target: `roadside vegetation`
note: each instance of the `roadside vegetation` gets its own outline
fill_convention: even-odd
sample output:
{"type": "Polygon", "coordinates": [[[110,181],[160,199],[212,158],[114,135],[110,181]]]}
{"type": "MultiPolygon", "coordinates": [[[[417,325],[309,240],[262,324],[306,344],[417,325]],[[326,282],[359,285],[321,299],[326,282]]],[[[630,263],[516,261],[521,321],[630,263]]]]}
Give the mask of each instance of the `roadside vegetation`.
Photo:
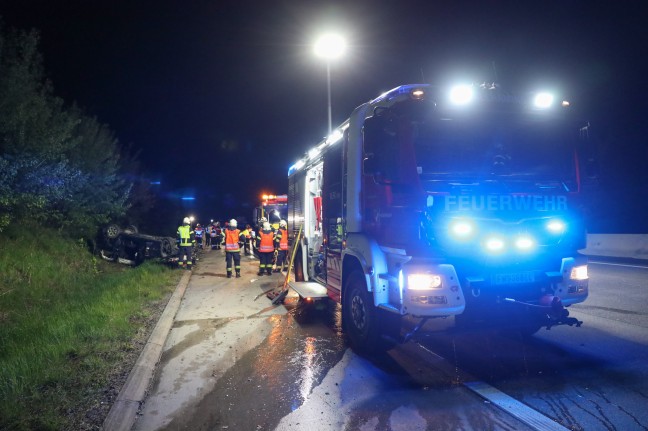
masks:
{"type": "Polygon", "coordinates": [[[0,430],[63,429],[91,429],[82,423],[94,419],[86,417],[107,391],[120,389],[110,387],[112,373],[123,365],[126,356],[141,348],[133,343],[141,333],[150,330],[150,317],[165,305],[181,274],[156,262],[151,262],[132,268],[97,260],[87,249],[84,242],[65,239],[52,230],[29,224],[9,226],[0,236],[0,355],[0,430]]]}
{"type": "Polygon", "coordinates": [[[166,303],[181,274],[152,261],[134,268],[103,262],[91,253],[97,232],[108,223],[124,221],[142,227],[149,220],[162,220],[169,212],[155,210],[155,196],[150,189],[150,180],[141,173],[136,153],[120,143],[108,125],[55,95],[54,85],[47,77],[39,49],[40,37],[36,30],[25,31],[5,28],[0,15],[0,430],[98,429],[158,315],[166,303]]]}

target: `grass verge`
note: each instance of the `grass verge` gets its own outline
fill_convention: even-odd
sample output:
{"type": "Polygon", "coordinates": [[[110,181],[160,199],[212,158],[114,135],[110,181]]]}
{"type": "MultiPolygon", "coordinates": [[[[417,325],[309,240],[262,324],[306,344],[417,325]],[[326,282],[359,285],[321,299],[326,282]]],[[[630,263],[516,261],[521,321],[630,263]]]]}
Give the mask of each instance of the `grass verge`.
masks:
{"type": "Polygon", "coordinates": [[[62,238],[55,232],[36,226],[15,226],[0,235],[0,430],[92,429],[82,424],[87,412],[93,408],[93,403],[110,389],[111,375],[137,347],[133,341],[152,324],[150,316],[166,304],[181,274],[155,262],[147,262],[135,269],[98,260],[87,251],[83,244],[62,238]]]}

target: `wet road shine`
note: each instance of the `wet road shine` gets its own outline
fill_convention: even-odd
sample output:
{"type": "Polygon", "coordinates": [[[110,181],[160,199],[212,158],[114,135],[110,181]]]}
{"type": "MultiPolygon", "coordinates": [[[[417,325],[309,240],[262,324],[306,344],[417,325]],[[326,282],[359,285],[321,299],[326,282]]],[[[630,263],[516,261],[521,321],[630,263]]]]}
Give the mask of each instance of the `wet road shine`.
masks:
{"type": "Polygon", "coordinates": [[[222,251],[208,251],[203,254],[192,276],[155,373],[154,381],[133,429],[138,430],[427,430],[526,430],[531,429],[465,388],[452,377],[430,366],[424,359],[407,352],[416,346],[412,343],[395,348],[386,354],[370,358],[358,356],[349,348],[342,332],[339,306],[330,303],[320,307],[303,307],[293,295],[287,298],[284,305],[273,306],[263,292],[284,283],[281,275],[257,277],[258,260],[242,257],[242,278],[225,279],[225,260],[222,251]]]}

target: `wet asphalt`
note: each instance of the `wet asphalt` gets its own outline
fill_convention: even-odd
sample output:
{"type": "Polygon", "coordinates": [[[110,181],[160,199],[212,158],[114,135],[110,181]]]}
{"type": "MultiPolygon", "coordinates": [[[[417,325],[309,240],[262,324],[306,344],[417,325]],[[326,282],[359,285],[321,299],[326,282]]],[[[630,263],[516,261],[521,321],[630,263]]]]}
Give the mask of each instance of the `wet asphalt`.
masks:
{"type": "Polygon", "coordinates": [[[285,278],[280,274],[257,277],[258,260],[242,255],[242,278],[226,278],[224,251],[204,251],[193,272],[155,370],[153,379],[132,430],[374,430],[525,430],[529,428],[471,392],[412,352],[413,342],[397,347],[386,354],[370,358],[359,356],[350,349],[341,329],[341,315],[339,305],[326,302],[315,305],[305,305],[291,292],[283,303],[274,307],[264,292],[282,286],[285,278]]]}

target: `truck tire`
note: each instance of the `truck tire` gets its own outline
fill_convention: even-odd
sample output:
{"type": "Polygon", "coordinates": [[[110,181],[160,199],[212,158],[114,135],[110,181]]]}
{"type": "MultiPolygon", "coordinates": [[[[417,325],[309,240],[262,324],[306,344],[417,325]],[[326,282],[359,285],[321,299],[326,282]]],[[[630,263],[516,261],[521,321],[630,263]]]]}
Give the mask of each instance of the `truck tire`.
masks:
{"type": "Polygon", "coordinates": [[[343,319],[352,347],[360,351],[369,352],[373,350],[377,340],[375,328],[376,327],[375,308],[367,290],[362,274],[358,271],[354,271],[347,278],[344,288],[346,292],[343,305],[343,319]]]}

